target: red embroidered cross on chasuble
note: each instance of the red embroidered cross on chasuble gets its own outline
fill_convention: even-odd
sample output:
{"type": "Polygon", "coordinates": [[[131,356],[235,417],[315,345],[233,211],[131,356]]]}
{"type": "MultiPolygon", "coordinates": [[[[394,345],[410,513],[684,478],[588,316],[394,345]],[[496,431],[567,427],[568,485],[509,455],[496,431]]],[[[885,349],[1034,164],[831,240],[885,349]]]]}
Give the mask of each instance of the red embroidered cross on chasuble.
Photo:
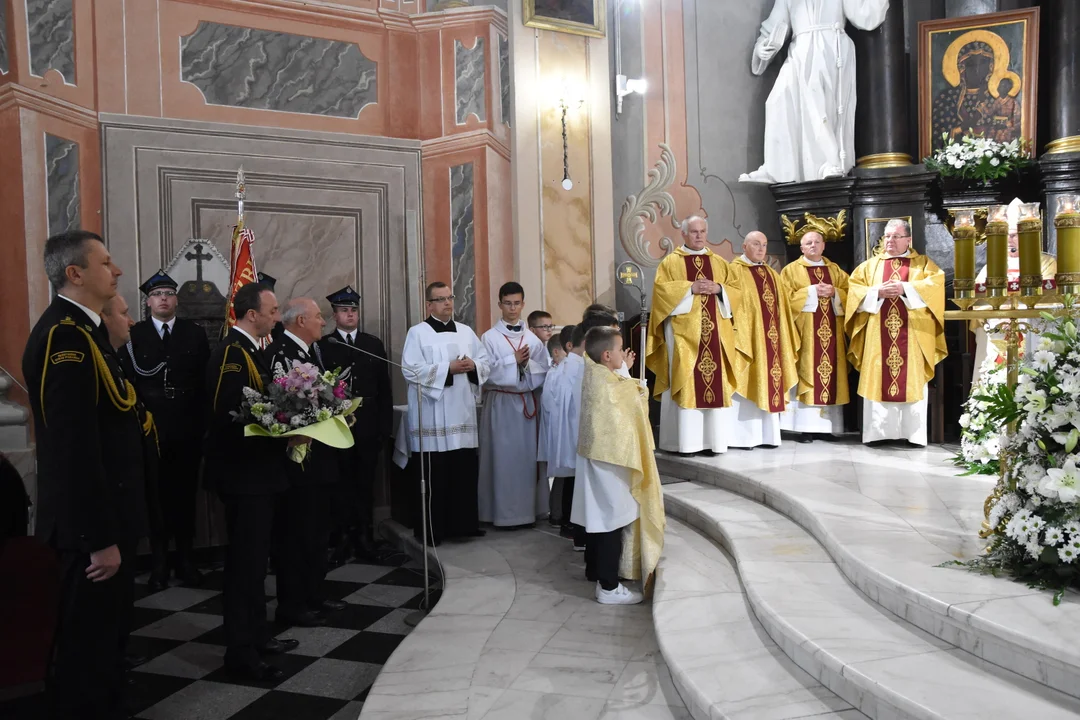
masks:
{"type": "MultiPolygon", "coordinates": [[[[717,304],[711,296],[696,296],[702,304],[700,328],[701,332],[697,358],[693,368],[695,407],[701,410],[724,407],[723,379],[719,364],[721,355],[717,304]]],[[[712,265],[707,256],[697,255],[686,255],[685,260],[687,277],[693,281],[704,279],[713,281],[712,265]]]]}
{"type": "MultiPolygon", "coordinates": [[[[908,309],[902,299],[898,298],[885,299],[879,314],[881,318],[880,327],[880,339],[884,360],[881,368],[883,401],[892,402],[904,402],[907,392],[908,309]]],[[[910,263],[909,258],[891,258],[882,264],[882,276],[878,284],[891,280],[908,282],[910,263]]]]}
{"type": "MultiPolygon", "coordinates": [[[[837,395],[836,388],[838,375],[837,368],[837,353],[836,316],[833,306],[832,298],[819,298],[817,308],[813,314],[813,326],[814,342],[812,346],[814,374],[813,379],[813,405],[825,406],[835,402],[837,395]]],[[[829,268],[825,266],[806,267],[811,284],[821,284],[834,285],[829,268]]]]}

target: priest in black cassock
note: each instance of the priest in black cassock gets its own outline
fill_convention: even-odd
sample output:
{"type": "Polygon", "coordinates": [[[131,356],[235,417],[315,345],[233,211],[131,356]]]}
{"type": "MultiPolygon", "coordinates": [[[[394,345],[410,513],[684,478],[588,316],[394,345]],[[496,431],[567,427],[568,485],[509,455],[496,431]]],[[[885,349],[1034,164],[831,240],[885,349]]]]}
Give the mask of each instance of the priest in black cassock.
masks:
{"type": "MultiPolygon", "coordinates": [[[[321,612],[343,610],[347,605],[343,601],[323,598],[322,588],[326,573],[326,549],[329,538],[331,493],[338,477],[337,450],[314,441],[303,464],[289,461],[286,466],[290,487],[278,497],[273,530],[277,573],[277,623],[315,628],[327,624],[321,612]]],[[[276,374],[279,364],[286,373],[294,362],[309,363],[321,368],[311,348],[320,336],[325,323],[318,305],[311,298],[295,298],[288,303],[282,313],[283,332],[266,350],[271,372],[276,374]]]]}
{"type": "Polygon", "coordinates": [[[193,321],[177,317],[177,283],[161,269],[140,286],[151,316],[133,326],[127,346],[119,350],[131,364],[136,392],[154,418],[158,433],[161,460],[159,474],[160,508],[149,508],[150,516],[160,515],[164,523],[152,533],[153,566],[148,585],[151,593],[168,587],[170,568],[166,561],[170,539],[175,542],[176,555],[171,567],[182,584],[196,587],[202,584],[202,576],[193,563],[191,552],[194,534],[195,502],[202,443],[205,377],[210,351],[205,331],[193,321]]]}
{"type": "Polygon", "coordinates": [[[338,451],[340,480],[338,485],[339,497],[333,505],[333,518],[335,547],[334,564],[345,562],[353,550],[360,559],[374,559],[373,512],[373,491],[380,453],[390,435],[393,421],[393,399],[385,347],[378,337],[359,330],[359,314],[360,296],[350,285],[326,297],[333,310],[336,329],[316,343],[314,349],[321,365],[328,370],[341,369],[348,372],[346,379],[351,396],[363,398],[363,403],[355,412],[356,423],[351,427],[355,442],[352,448],[338,451]]]}

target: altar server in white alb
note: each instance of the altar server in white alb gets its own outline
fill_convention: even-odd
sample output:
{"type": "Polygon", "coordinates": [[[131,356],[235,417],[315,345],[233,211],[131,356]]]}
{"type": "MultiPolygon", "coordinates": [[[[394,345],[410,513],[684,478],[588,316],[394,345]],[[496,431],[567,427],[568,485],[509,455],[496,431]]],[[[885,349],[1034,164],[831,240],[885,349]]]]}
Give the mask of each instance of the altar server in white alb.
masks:
{"type": "Polygon", "coordinates": [[[585,550],[585,528],[574,525],[571,520],[575,481],[574,476],[577,459],[578,433],[582,379],[584,371],[584,331],[578,326],[572,326],[570,352],[547,377],[542,398],[540,444],[544,451],[542,459],[547,463],[548,474],[562,481],[561,514],[563,536],[573,538],[575,550],[585,550]]]}
{"type": "MultiPolygon", "coordinates": [[[[453,321],[453,293],[445,283],[433,282],[426,289],[427,319],[408,330],[402,355],[403,375],[410,384],[408,395],[409,448],[414,455],[420,451],[423,437],[431,515],[431,541],[437,546],[443,539],[484,535],[477,517],[477,456],[478,436],[477,409],[482,387],[490,372],[487,352],[471,327],[453,321]],[[416,385],[420,386],[423,399],[421,429],[417,401],[416,385]]],[[[415,535],[421,537],[421,525],[417,521],[415,535]]]]}
{"type": "Polygon", "coordinates": [[[545,477],[541,483],[537,469],[539,410],[534,391],[543,385],[551,363],[546,347],[520,320],[524,305],[524,290],[517,282],[507,282],[499,289],[499,304],[503,317],[481,337],[491,365],[491,372],[484,386],[481,432],[479,487],[479,514],[481,522],[490,522],[499,527],[516,527],[534,524],[539,514],[546,514],[548,507],[548,487],[545,477]]]}

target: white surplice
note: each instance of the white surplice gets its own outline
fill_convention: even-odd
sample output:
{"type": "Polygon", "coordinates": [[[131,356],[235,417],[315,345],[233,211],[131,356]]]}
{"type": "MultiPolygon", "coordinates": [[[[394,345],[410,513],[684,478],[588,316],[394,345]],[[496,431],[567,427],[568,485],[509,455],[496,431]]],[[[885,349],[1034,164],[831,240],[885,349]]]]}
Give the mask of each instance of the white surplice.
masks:
{"type": "Polygon", "coordinates": [[[847,21],[860,30],[871,30],[883,23],[890,0],[775,0],[772,11],[762,24],[752,55],[751,71],[760,76],[786,43],[790,31],[793,35],[787,55],[765,104],[764,163],[758,170],[740,177],[740,181],[766,183],[808,181],[845,175],[855,164],[854,131],[856,103],[855,46],[844,30],[847,21]]]}
{"type": "MultiPolygon", "coordinates": [[[[902,439],[921,446],[927,446],[927,431],[928,383],[923,390],[922,399],[908,403],[877,402],[863,398],[863,423],[862,442],[902,439]]],[[[884,303],[884,298],[879,296],[879,284],[868,289],[863,301],[859,307],[859,311],[877,315],[884,303]]],[[[914,286],[908,282],[901,283],[905,292],[899,297],[909,310],[920,309],[927,306],[914,286]]],[[[909,252],[894,257],[909,257],[909,252]]]]}
{"type": "Polygon", "coordinates": [[[488,377],[490,370],[487,352],[471,328],[463,324],[455,323],[456,332],[436,332],[426,321],[409,328],[402,353],[403,374],[408,384],[408,414],[409,450],[414,453],[420,450],[420,415],[418,411],[416,385],[420,386],[423,399],[423,450],[428,453],[478,447],[477,403],[480,397],[480,387],[488,377]],[[480,385],[474,385],[466,374],[452,375],[452,383],[447,385],[450,362],[465,356],[473,360],[480,385]]]}
{"type": "Polygon", "coordinates": [[[570,522],[584,527],[587,533],[609,532],[620,529],[632,523],[638,518],[640,509],[630,490],[632,472],[629,468],[578,456],[576,460],[574,492],[570,522]]]}
{"type": "Polygon", "coordinates": [[[542,386],[551,364],[545,344],[523,325],[519,331],[511,331],[501,319],[481,337],[491,363],[491,373],[484,385],[481,431],[479,482],[479,520],[501,526],[514,526],[534,523],[539,515],[547,513],[549,488],[546,481],[539,481],[537,466],[539,412],[534,391],[542,386]],[[516,363],[515,350],[523,345],[530,348],[530,360],[523,371],[516,363]]]}
{"type": "MultiPolygon", "coordinates": [[[[798,385],[790,390],[788,408],[780,415],[780,428],[785,431],[841,435],[843,431],[843,406],[839,405],[820,406],[806,405],[797,399],[798,385]]],[[[818,285],[814,284],[808,286],[807,299],[799,312],[814,314],[819,306],[818,285]]],[[[838,293],[834,293],[832,300],[834,314],[842,319],[844,315],[844,310],[838,293]]],[[[822,266],[826,264],[823,260],[815,261],[806,259],[807,264],[813,266],[822,266]]]]}
{"type": "MultiPolygon", "coordinates": [[[[709,409],[695,409],[683,408],[672,400],[670,390],[665,390],[661,397],[661,419],[659,433],[659,449],[667,451],[690,453],[706,450],[721,453],[728,449],[728,440],[735,414],[733,407],[709,409]]],[[[716,310],[719,316],[727,319],[731,319],[731,305],[725,289],[721,284],[721,291],[709,302],[717,302],[716,310]]],[[[673,367],[673,353],[676,341],[669,317],[663,321],[664,334],[669,368],[673,367]]],[[[693,306],[693,296],[690,290],[672,311],[669,316],[682,315],[691,311],[693,306]]],[[[683,247],[686,253],[694,255],[706,254],[707,248],[697,251],[683,247]]]]}
{"type": "Polygon", "coordinates": [[[548,373],[544,386],[541,409],[540,444],[544,454],[540,459],[547,463],[548,474],[557,477],[574,476],[576,463],[582,382],[585,365],[582,356],[571,353],[559,366],[548,373]]]}

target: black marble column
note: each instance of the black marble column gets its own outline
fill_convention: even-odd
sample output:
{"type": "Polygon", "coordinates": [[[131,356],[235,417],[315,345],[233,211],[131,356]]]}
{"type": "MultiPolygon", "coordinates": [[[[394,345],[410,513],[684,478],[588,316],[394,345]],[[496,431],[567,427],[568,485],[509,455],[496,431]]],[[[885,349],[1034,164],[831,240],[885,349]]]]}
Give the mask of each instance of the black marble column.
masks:
{"type": "Polygon", "coordinates": [[[856,165],[861,168],[883,168],[909,165],[912,159],[909,146],[909,119],[907,96],[904,10],[901,2],[891,2],[884,21],[878,28],[870,31],[850,30],[856,51],[856,73],[857,95],[855,133],[856,165]]]}
{"type": "Polygon", "coordinates": [[[1080,26],[1080,3],[1075,0],[1044,0],[1041,5],[1041,38],[1044,45],[1041,57],[1043,64],[1039,71],[1040,94],[1045,92],[1049,98],[1042,111],[1047,115],[1045,125],[1046,135],[1043,139],[1046,152],[1053,154],[1080,152],[1080,42],[1077,37],[1077,31],[1080,26]]]}

